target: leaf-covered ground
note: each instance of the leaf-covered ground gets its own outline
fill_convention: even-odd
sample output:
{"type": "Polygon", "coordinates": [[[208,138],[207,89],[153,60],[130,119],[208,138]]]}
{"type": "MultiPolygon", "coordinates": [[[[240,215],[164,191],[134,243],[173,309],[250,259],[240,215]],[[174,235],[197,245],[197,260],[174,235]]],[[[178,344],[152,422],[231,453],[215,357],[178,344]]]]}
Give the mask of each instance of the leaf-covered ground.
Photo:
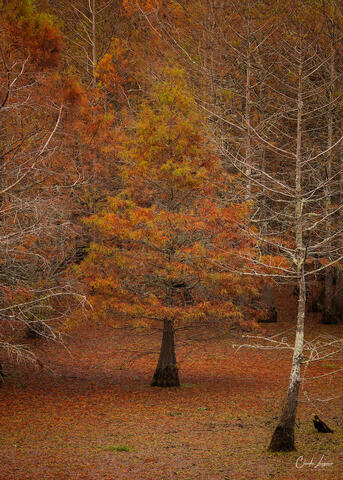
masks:
{"type": "MultiPolygon", "coordinates": [[[[290,356],[288,351],[263,351],[243,348],[237,352],[233,347],[240,339],[235,335],[216,341],[196,343],[181,341],[178,354],[182,387],[178,389],[150,388],[149,384],[157,358],[156,352],[140,358],[134,352],[144,349],[154,352],[158,350],[159,333],[139,335],[136,339],[132,333],[85,325],[74,332],[74,341],[70,342],[70,354],[56,345],[52,350],[34,340],[34,348],[41,350],[45,365],[51,370],[33,371],[28,368],[7,366],[8,376],[0,391],[0,480],[212,480],[279,479],[335,480],[343,478],[343,460],[342,375],[324,377],[306,386],[307,395],[312,399],[333,400],[311,404],[302,393],[299,409],[299,427],[296,431],[298,452],[272,455],[266,448],[277,420],[287,384],[290,356]],[[311,417],[315,411],[336,431],[333,435],[318,434],[313,427],[311,417]],[[320,460],[333,465],[318,466],[320,460]],[[303,466],[303,461],[310,462],[314,465],[303,466]]],[[[295,312],[296,298],[280,292],[277,301],[282,316],[277,324],[266,326],[266,332],[275,333],[289,328],[295,312]]],[[[319,324],[317,315],[309,318],[307,330],[312,337],[324,332],[342,335],[342,325],[325,327],[319,324]]],[[[317,375],[330,372],[342,366],[338,358],[314,366],[308,375],[317,375]]]]}

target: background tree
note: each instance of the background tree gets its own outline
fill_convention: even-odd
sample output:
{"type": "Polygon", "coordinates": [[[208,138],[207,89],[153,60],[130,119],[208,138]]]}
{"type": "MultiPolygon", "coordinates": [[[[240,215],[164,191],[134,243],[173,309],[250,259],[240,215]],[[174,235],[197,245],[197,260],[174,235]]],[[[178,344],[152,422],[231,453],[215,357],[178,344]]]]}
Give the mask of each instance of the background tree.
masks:
{"type": "Polygon", "coordinates": [[[39,0],[38,4],[39,8],[53,14],[58,21],[61,30],[65,36],[65,47],[63,53],[64,60],[66,67],[70,72],[78,75],[86,85],[95,85],[95,75],[97,64],[107,52],[111,43],[113,37],[117,37],[121,27],[120,13],[121,7],[121,2],[117,0],[73,0],[69,2],[62,0],[51,1],[49,0],[39,0]]]}
{"type": "MultiPolygon", "coordinates": [[[[254,180],[257,189],[262,186],[268,194],[268,210],[272,213],[274,232],[266,236],[252,232],[253,236],[266,246],[272,255],[282,254],[289,262],[289,266],[280,266],[279,277],[297,280],[299,296],[298,303],[297,325],[290,378],[288,390],[280,421],[274,432],[269,448],[274,451],[295,449],[294,430],[303,360],[306,286],[310,278],[342,260],[342,248],[338,239],[343,231],[337,216],[343,207],[341,203],[329,206],[327,200],[327,191],[337,191],[340,165],[332,162],[330,175],[326,172],[325,161],[328,157],[335,158],[342,139],[341,131],[337,131],[336,137],[327,143],[328,115],[332,115],[332,109],[337,112],[342,108],[339,96],[327,98],[327,90],[331,83],[326,70],[332,56],[332,51],[321,51],[323,20],[315,6],[310,5],[305,8],[302,2],[293,2],[286,10],[281,26],[284,36],[273,56],[274,66],[265,87],[268,116],[253,130],[256,142],[264,145],[274,166],[272,170],[260,170],[259,181],[254,180]],[[325,228],[329,220],[330,228],[325,228]],[[274,168],[280,162],[280,168],[274,168]]],[[[256,265],[269,269],[269,265],[261,259],[256,265]]],[[[236,163],[240,167],[241,161],[238,155],[236,163]]]]}
{"type": "Polygon", "coordinates": [[[69,218],[71,206],[70,199],[71,186],[77,180],[77,173],[72,164],[66,167],[60,154],[58,140],[62,134],[61,126],[69,104],[64,97],[63,84],[56,75],[61,47],[61,37],[50,16],[38,13],[31,1],[22,1],[1,4],[2,25],[0,31],[0,122],[1,126],[0,141],[0,254],[1,262],[0,270],[1,286],[0,307],[1,329],[0,347],[3,352],[23,358],[35,359],[34,354],[25,347],[16,344],[16,337],[13,332],[20,330],[22,326],[29,327],[30,335],[38,335],[56,340],[60,338],[57,327],[75,306],[77,295],[72,281],[63,274],[65,260],[73,248],[72,238],[75,234],[69,218]]]}

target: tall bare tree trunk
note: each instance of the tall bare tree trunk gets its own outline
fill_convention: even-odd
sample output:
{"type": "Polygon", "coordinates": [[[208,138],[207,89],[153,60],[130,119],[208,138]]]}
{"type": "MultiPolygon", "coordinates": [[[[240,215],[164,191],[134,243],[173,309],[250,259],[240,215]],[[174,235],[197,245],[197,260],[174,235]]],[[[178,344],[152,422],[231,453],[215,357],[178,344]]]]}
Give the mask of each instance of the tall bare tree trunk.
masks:
{"type": "MultiPolygon", "coordinates": [[[[329,180],[332,175],[332,156],[333,134],[333,105],[332,105],[334,93],[334,86],[336,73],[335,70],[335,50],[333,44],[331,45],[330,70],[329,92],[328,129],[328,140],[327,144],[328,152],[328,156],[326,166],[326,180],[328,183],[325,189],[325,216],[327,216],[326,227],[327,233],[327,237],[330,238],[332,234],[332,223],[330,215],[331,199],[330,183],[329,180]]],[[[337,323],[333,305],[334,291],[334,272],[333,268],[328,268],[325,272],[324,295],[324,309],[322,313],[322,323],[337,323]]],[[[330,241],[327,244],[327,248],[330,252],[332,245],[330,241]]]]}
{"type": "Polygon", "coordinates": [[[97,61],[96,40],[96,0],[92,0],[92,6],[89,0],[89,8],[91,13],[92,33],[91,43],[92,51],[92,74],[93,82],[95,85],[96,77],[95,75],[96,71],[97,61]]]}
{"type": "MultiPolygon", "coordinates": [[[[252,171],[251,164],[252,160],[251,155],[252,155],[251,140],[251,79],[251,61],[250,44],[250,40],[248,43],[248,49],[246,71],[245,100],[246,98],[245,113],[246,130],[245,139],[245,172],[247,180],[246,200],[251,200],[251,175],[252,171]]],[[[249,26],[248,38],[250,38],[250,24],[249,26]]]]}
{"type": "Polygon", "coordinates": [[[156,370],[154,374],[151,386],[166,387],[175,387],[180,386],[176,361],[175,348],[175,342],[174,337],[175,333],[173,321],[164,319],[163,333],[160,354],[156,370]]]}
{"type": "Polygon", "coordinates": [[[305,308],[306,304],[306,284],[304,268],[306,253],[303,243],[303,211],[304,199],[302,195],[302,127],[303,105],[303,66],[302,59],[300,58],[298,70],[298,90],[297,113],[297,134],[296,157],[296,177],[295,181],[296,197],[295,205],[296,231],[296,258],[294,259],[296,263],[299,293],[297,319],[297,325],[291,370],[288,389],[285,404],[282,411],[280,421],[273,434],[269,448],[271,451],[290,451],[295,450],[294,432],[301,375],[301,369],[303,357],[304,333],[305,308]]]}

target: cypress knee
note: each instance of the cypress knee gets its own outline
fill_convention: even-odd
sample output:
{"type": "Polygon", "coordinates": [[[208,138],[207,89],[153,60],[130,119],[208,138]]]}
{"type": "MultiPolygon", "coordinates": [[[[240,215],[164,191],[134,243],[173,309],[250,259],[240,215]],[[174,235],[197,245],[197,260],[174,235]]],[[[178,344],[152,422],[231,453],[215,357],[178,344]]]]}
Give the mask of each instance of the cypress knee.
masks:
{"type": "Polygon", "coordinates": [[[176,387],[180,385],[178,374],[178,369],[176,363],[175,348],[173,320],[164,320],[163,334],[162,339],[160,354],[156,370],[152,379],[151,386],[166,387],[176,387]]]}

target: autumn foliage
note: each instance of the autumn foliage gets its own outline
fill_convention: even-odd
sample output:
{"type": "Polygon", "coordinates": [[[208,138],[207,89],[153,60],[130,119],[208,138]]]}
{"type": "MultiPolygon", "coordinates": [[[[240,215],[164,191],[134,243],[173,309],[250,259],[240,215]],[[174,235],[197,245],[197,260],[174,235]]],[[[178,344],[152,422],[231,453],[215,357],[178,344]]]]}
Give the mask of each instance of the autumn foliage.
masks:
{"type": "MultiPolygon", "coordinates": [[[[342,320],[343,257],[342,226],[343,199],[342,140],[343,10],[339,0],[304,1],[124,0],[0,0],[0,381],[6,383],[7,367],[18,373],[17,360],[26,361],[43,371],[48,391],[50,374],[59,371],[56,390],[70,382],[76,401],[97,420],[101,402],[107,402],[118,384],[123,432],[127,405],[137,393],[136,380],[142,381],[143,400],[138,409],[128,407],[137,420],[156,402],[185,399],[196,404],[193,426],[212,435],[221,464],[230,449],[255,442],[247,424],[235,414],[234,426],[226,420],[223,395],[228,396],[228,408],[254,415],[253,430],[265,447],[264,426],[275,423],[270,412],[289,372],[289,352],[293,353],[291,373],[283,411],[269,450],[293,452],[301,396],[317,408],[304,387],[311,361],[319,363],[308,382],[343,371],[335,362],[343,348],[338,328],[342,320]],[[223,421],[206,430],[200,412],[212,409],[214,419],[219,405],[223,421]],[[86,402],[78,389],[87,395],[106,384],[109,391],[86,402]],[[213,405],[196,389],[208,378],[213,405]],[[243,431],[224,443],[229,426],[243,431]],[[67,354],[68,349],[81,358],[84,371],[67,354]],[[261,428],[258,404],[266,401],[261,428]],[[265,360],[254,348],[274,352],[265,360]],[[238,356],[229,363],[235,352],[244,360],[240,370],[238,356]],[[161,390],[148,387],[147,376],[152,387],[181,387],[161,390]],[[189,364],[185,345],[193,350],[189,364]],[[125,398],[121,382],[131,389],[125,398]],[[259,396],[255,403],[247,394],[259,396]]],[[[169,428],[169,416],[159,404],[157,429],[169,428]]],[[[217,466],[216,472],[205,472],[213,480],[232,475],[217,466]]],[[[111,453],[132,453],[130,445],[114,444],[111,453]]],[[[172,470],[162,469],[165,478],[184,478],[181,470],[172,470]]],[[[118,479],[134,476],[118,461],[118,479]]],[[[16,378],[9,378],[7,393],[16,388],[16,378]]],[[[212,452],[211,446],[200,442],[202,451],[212,452]]],[[[12,439],[19,456],[21,442],[12,439]]],[[[249,478],[256,478],[253,461],[249,478]]],[[[263,470],[264,478],[278,474],[263,470]]],[[[161,450],[158,438],[152,448],[161,450]]],[[[81,421],[88,426],[86,414],[81,421]]]]}
{"type": "Polygon", "coordinates": [[[230,204],[224,199],[218,198],[218,188],[220,168],[219,161],[210,151],[203,134],[201,120],[181,70],[169,69],[166,73],[168,80],[160,80],[152,90],[149,99],[143,104],[132,130],[128,130],[120,151],[122,188],[118,195],[109,199],[109,205],[103,213],[91,217],[86,223],[98,229],[98,241],[92,243],[89,256],[81,268],[88,282],[95,317],[116,321],[134,319],[136,325],[144,325],[148,321],[170,319],[179,324],[194,324],[205,322],[223,330],[234,323],[245,325],[243,313],[234,301],[240,295],[257,293],[249,282],[243,286],[237,275],[218,272],[217,264],[230,260],[236,265],[240,264],[232,251],[247,250],[252,246],[238,228],[248,212],[247,206],[230,204]]]}
{"type": "Polygon", "coordinates": [[[66,164],[64,155],[60,152],[63,142],[61,133],[66,111],[71,105],[65,99],[63,90],[67,82],[65,74],[59,74],[56,69],[61,59],[62,36],[50,16],[38,12],[31,1],[2,3],[1,10],[3,21],[0,31],[1,48],[0,67],[1,86],[0,91],[0,104],[1,126],[0,140],[2,160],[0,168],[1,222],[1,274],[2,278],[1,319],[5,331],[1,333],[1,345],[7,353],[30,358],[35,358],[25,347],[16,346],[16,334],[9,335],[8,331],[26,330],[32,334],[58,339],[59,335],[55,328],[65,317],[71,306],[76,304],[72,298],[75,291],[72,285],[65,277],[65,260],[73,257],[74,241],[77,235],[69,214],[72,204],[70,194],[77,175],[74,163],[66,164]],[[69,238],[68,245],[66,241],[67,233],[69,238]]]}

